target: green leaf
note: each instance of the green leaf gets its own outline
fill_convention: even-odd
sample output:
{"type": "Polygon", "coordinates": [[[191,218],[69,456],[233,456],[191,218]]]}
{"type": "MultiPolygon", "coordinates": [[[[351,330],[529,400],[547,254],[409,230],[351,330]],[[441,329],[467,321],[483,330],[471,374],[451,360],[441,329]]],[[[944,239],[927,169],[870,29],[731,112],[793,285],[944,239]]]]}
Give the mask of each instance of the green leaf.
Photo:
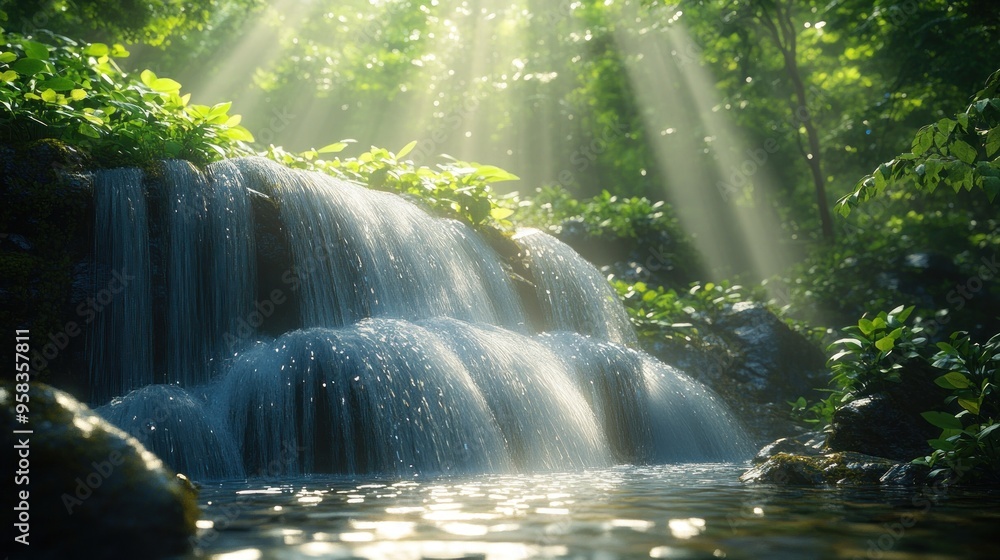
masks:
{"type": "Polygon", "coordinates": [[[25,40],[22,45],[25,51],[26,56],[31,59],[46,60],[49,58],[49,48],[44,44],[37,42],[25,40]]]}
{"type": "Polygon", "coordinates": [[[498,207],[492,209],[490,213],[491,217],[495,220],[499,221],[507,218],[513,214],[515,210],[507,208],[498,207]]]}
{"type": "Polygon", "coordinates": [[[999,428],[1000,428],[1000,423],[991,424],[991,425],[981,430],[977,437],[978,440],[981,441],[987,437],[993,432],[999,428]]]}
{"type": "Polygon", "coordinates": [[[16,53],[7,51],[7,52],[0,53],[0,63],[9,63],[15,61],[18,57],[16,53]]]}
{"type": "Polygon", "coordinates": [[[78,132],[83,135],[94,139],[100,138],[100,134],[98,130],[91,124],[87,123],[81,123],[78,127],[78,132]]]}
{"type": "Polygon", "coordinates": [[[1000,191],[1000,178],[996,177],[983,177],[983,183],[982,187],[985,192],[990,203],[993,203],[1000,191]]]}
{"type": "Polygon", "coordinates": [[[0,74],[0,82],[10,82],[18,78],[18,73],[12,70],[8,70],[0,74]]]}
{"type": "Polygon", "coordinates": [[[45,71],[48,67],[46,62],[41,60],[28,58],[21,58],[11,65],[11,69],[25,76],[32,76],[38,73],[45,71]]]}
{"type": "Polygon", "coordinates": [[[57,93],[51,89],[46,89],[40,93],[40,96],[43,101],[51,103],[55,103],[58,97],[57,93]]]}
{"type": "Polygon", "coordinates": [[[329,144],[317,150],[316,149],[317,153],[337,153],[345,149],[349,145],[344,142],[337,142],[335,143],[329,144]]]}
{"type": "Polygon", "coordinates": [[[953,415],[941,412],[933,411],[921,413],[921,415],[924,419],[936,427],[947,430],[950,429],[961,430],[963,427],[961,421],[953,415]]]}
{"type": "Polygon", "coordinates": [[[863,318],[858,321],[858,326],[861,330],[864,335],[870,335],[875,330],[875,326],[871,320],[865,319],[863,318]]]}
{"type": "Polygon", "coordinates": [[[885,352],[889,352],[894,347],[895,339],[891,336],[885,336],[876,341],[875,345],[880,351],[885,352]]]}
{"type": "Polygon", "coordinates": [[[972,384],[965,375],[959,372],[951,372],[935,379],[935,383],[940,386],[949,389],[964,389],[970,387],[972,384]]]}
{"type": "Polygon", "coordinates": [[[958,398],[957,401],[960,406],[964,409],[968,411],[973,414],[978,415],[980,410],[980,405],[978,400],[962,398],[958,398]]]}
{"type": "Polygon", "coordinates": [[[151,84],[147,84],[150,88],[157,92],[164,93],[174,93],[179,92],[181,85],[179,82],[168,78],[156,78],[151,84]]]}
{"type": "MultiPolygon", "coordinates": [[[[412,141],[405,146],[396,154],[396,158],[398,159],[402,158],[411,152],[418,143],[417,141],[412,141]]],[[[501,218],[494,218],[497,219],[503,219],[501,218]]]]}
{"type": "Polygon", "coordinates": [[[153,84],[157,78],[156,74],[152,70],[147,69],[140,72],[140,79],[145,86],[152,88],[152,84],[153,84]]]}
{"type": "Polygon", "coordinates": [[[108,56],[110,53],[110,49],[106,44],[102,43],[93,43],[84,48],[83,53],[84,55],[97,57],[108,56]]]}
{"type": "Polygon", "coordinates": [[[252,142],[255,140],[253,135],[249,130],[242,126],[235,126],[228,129],[225,133],[227,137],[235,141],[252,142]]]}
{"type": "Polygon", "coordinates": [[[72,89],[70,96],[74,101],[79,101],[84,99],[88,96],[85,90],[76,88],[78,89],[72,89]]]}
{"type": "Polygon", "coordinates": [[[915,308],[915,306],[909,306],[911,307],[905,308],[898,312],[894,311],[894,314],[896,314],[897,318],[900,322],[905,322],[915,308]]]}
{"type": "MultiPolygon", "coordinates": [[[[206,115],[206,119],[210,119],[219,116],[226,115],[232,106],[232,102],[223,102],[212,106],[206,115]]],[[[172,80],[168,80],[175,83],[178,89],[180,88],[180,84],[172,80]]],[[[167,79],[158,79],[157,82],[161,81],[167,79]]]]}
{"type": "Polygon", "coordinates": [[[954,450],[955,444],[945,439],[934,439],[932,440],[928,440],[928,443],[932,448],[937,449],[948,451],[954,450]]]}
{"type": "Polygon", "coordinates": [[[51,89],[55,91],[67,91],[72,89],[77,85],[74,81],[64,77],[55,77],[44,81],[37,87],[51,89]]]}
{"type": "Polygon", "coordinates": [[[924,127],[918,132],[913,141],[912,146],[912,153],[916,155],[923,155],[934,143],[933,130],[931,127],[924,127]]]}
{"type": "Polygon", "coordinates": [[[988,130],[986,141],[986,153],[987,157],[992,157],[1000,148],[1000,126],[988,130]]]}
{"type": "Polygon", "coordinates": [[[967,143],[961,140],[956,140],[951,146],[951,152],[963,162],[971,165],[976,159],[977,155],[977,150],[967,143]]]}
{"type": "Polygon", "coordinates": [[[490,165],[484,165],[475,169],[475,175],[488,182],[498,182],[514,180],[519,180],[519,177],[498,167],[490,165]]]}
{"type": "Polygon", "coordinates": [[[112,45],[110,57],[121,58],[129,57],[130,53],[122,44],[116,43],[112,45]]]}

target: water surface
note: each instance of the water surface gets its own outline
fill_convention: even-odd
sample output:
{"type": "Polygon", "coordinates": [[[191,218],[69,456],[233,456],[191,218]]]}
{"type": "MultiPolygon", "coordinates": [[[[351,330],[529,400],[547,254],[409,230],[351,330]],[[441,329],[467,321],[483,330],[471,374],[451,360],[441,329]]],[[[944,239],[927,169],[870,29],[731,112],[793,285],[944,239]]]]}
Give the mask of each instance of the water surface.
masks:
{"type": "Polygon", "coordinates": [[[994,558],[1000,517],[1000,492],[963,489],[797,488],[740,484],[737,478],[747,465],[725,464],[679,464],[645,467],[626,466],[578,472],[513,475],[446,476],[393,479],[316,476],[292,480],[236,482],[203,485],[197,556],[227,560],[331,558],[462,559],[576,558],[587,559],[645,558],[994,558]]]}

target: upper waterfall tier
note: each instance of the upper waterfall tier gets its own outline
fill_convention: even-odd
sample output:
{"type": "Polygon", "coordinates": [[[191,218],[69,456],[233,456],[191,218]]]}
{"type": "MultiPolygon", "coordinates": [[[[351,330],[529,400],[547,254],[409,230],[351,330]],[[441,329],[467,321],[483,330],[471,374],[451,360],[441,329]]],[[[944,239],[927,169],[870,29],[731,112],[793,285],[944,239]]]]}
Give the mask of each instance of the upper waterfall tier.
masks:
{"type": "Polygon", "coordinates": [[[441,316],[528,334],[533,330],[569,330],[619,343],[636,341],[622,306],[602,275],[566,245],[545,233],[524,229],[515,238],[536,288],[528,301],[522,301],[505,261],[474,229],[454,220],[433,217],[400,196],[367,188],[318,173],[290,169],[263,158],[243,158],[214,163],[202,171],[183,161],[165,161],[161,174],[150,177],[137,170],[104,170],[95,175],[97,286],[105,285],[118,273],[130,279],[125,293],[112,295],[108,310],[94,326],[90,362],[96,403],[152,383],[200,384],[221,372],[220,364],[262,337],[275,337],[293,328],[344,327],[373,316],[417,321],[441,316]],[[529,324],[525,307],[541,307],[542,324],[529,324]]]}

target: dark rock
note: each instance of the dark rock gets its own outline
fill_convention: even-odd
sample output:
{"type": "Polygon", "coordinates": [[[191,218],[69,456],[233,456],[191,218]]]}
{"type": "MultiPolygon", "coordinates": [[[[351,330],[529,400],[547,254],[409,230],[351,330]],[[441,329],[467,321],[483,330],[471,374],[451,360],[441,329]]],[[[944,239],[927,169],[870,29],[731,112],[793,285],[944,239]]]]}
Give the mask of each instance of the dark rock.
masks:
{"type": "Polygon", "coordinates": [[[930,471],[929,467],[910,463],[902,463],[893,467],[881,477],[880,482],[885,485],[900,486],[916,486],[926,484],[930,479],[929,475],[930,471]]]}
{"type": "Polygon", "coordinates": [[[834,414],[827,443],[829,449],[835,451],[852,451],[906,461],[929,454],[932,450],[926,441],[936,436],[939,431],[921,418],[918,413],[906,410],[886,394],[879,394],[854,400],[838,409],[834,414]]]}
{"type": "Polygon", "coordinates": [[[813,456],[804,456],[785,453],[778,453],[743,474],[740,478],[741,482],[752,483],[803,485],[813,485],[878,484],[885,474],[899,464],[884,458],[856,453],[844,452],[813,456]]]}
{"type": "MultiPolygon", "coordinates": [[[[94,558],[157,558],[188,552],[199,514],[194,492],[189,483],[165,469],[159,459],[131,437],[113,426],[68,394],[45,385],[34,383],[27,394],[30,398],[29,424],[16,423],[15,385],[5,381],[0,387],[0,405],[5,448],[14,449],[26,439],[28,447],[25,469],[30,472],[28,484],[22,485],[15,480],[17,490],[28,491],[29,525],[30,558],[65,558],[78,556],[82,551],[94,558]],[[14,430],[33,429],[31,434],[13,434],[14,430]]],[[[8,535],[6,542],[12,543],[14,535],[8,535]]],[[[15,529],[8,523],[8,531],[15,529]]]]}
{"type": "Polygon", "coordinates": [[[738,357],[731,371],[732,377],[737,381],[759,401],[788,401],[809,393],[813,387],[822,386],[825,381],[825,356],[819,348],[797,333],[762,305],[748,302],[741,302],[733,305],[730,311],[718,322],[717,327],[725,332],[738,357]]]}

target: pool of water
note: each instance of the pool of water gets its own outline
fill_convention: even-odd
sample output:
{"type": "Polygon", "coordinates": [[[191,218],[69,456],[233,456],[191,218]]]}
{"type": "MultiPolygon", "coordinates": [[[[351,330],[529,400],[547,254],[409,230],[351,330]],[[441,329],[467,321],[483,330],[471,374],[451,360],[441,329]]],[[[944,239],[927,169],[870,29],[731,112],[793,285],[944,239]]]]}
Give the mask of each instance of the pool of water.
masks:
{"type": "Polygon", "coordinates": [[[737,479],[747,466],[732,464],[682,464],[647,467],[626,466],[582,472],[399,479],[330,477],[312,477],[278,481],[229,482],[202,486],[200,501],[203,508],[195,557],[228,560],[331,558],[460,559],[578,558],[585,559],[647,558],[861,558],[892,559],[927,558],[999,558],[1000,493],[990,490],[951,489],[807,488],[740,484],[737,479]]]}

